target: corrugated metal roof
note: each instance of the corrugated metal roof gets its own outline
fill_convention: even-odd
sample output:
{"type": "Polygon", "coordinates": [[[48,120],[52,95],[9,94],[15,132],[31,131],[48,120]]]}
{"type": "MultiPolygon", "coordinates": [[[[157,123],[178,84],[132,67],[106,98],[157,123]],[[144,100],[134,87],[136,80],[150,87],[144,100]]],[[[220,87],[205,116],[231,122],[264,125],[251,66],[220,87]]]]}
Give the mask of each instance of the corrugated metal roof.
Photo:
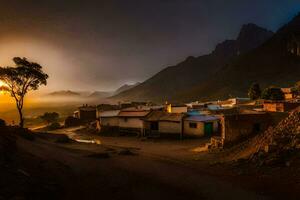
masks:
{"type": "Polygon", "coordinates": [[[144,117],[150,113],[150,111],[146,111],[142,110],[141,111],[135,110],[137,111],[119,111],[121,112],[117,115],[120,117],[144,117]]]}
{"type": "Polygon", "coordinates": [[[192,121],[201,122],[214,121],[219,120],[219,117],[215,116],[207,115],[193,115],[195,116],[190,116],[184,119],[187,121],[192,121]]]}
{"type": "Polygon", "coordinates": [[[108,111],[104,111],[99,113],[99,117],[104,117],[102,118],[107,117],[114,117],[118,116],[118,115],[120,112],[120,110],[112,110],[108,111]]]}
{"type": "Polygon", "coordinates": [[[178,113],[169,113],[161,111],[153,111],[143,120],[148,121],[174,121],[179,122],[183,118],[184,114],[178,113]]]}

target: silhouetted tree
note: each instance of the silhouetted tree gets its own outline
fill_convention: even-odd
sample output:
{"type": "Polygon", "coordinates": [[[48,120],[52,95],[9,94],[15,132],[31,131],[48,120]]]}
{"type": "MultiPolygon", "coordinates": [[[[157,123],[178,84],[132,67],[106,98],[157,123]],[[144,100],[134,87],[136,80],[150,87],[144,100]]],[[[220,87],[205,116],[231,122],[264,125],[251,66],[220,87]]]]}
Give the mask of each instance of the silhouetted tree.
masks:
{"type": "Polygon", "coordinates": [[[59,114],[55,112],[53,112],[51,113],[47,112],[45,113],[41,116],[39,117],[44,121],[49,125],[49,124],[58,122],[59,116],[59,114]]]}
{"type": "Polygon", "coordinates": [[[269,87],[265,89],[262,94],[262,98],[266,100],[284,100],[284,94],[280,88],[273,87],[269,87]]]}
{"type": "Polygon", "coordinates": [[[294,86],[292,88],[292,92],[297,95],[300,95],[300,81],[296,82],[294,86]]]}
{"type": "Polygon", "coordinates": [[[258,83],[253,83],[249,89],[248,93],[248,97],[252,100],[256,100],[260,98],[261,96],[261,91],[260,87],[258,83]]]}
{"type": "Polygon", "coordinates": [[[0,127],[5,127],[6,125],[6,124],[5,120],[1,119],[0,120],[0,127]]]}
{"type": "Polygon", "coordinates": [[[20,127],[24,128],[24,120],[22,111],[24,103],[24,98],[27,93],[32,90],[37,90],[40,85],[46,85],[47,81],[48,75],[42,71],[42,66],[34,62],[30,62],[25,58],[16,57],[12,59],[17,67],[0,67],[0,80],[6,84],[6,89],[15,100],[17,108],[19,113],[20,123],[20,127]]]}

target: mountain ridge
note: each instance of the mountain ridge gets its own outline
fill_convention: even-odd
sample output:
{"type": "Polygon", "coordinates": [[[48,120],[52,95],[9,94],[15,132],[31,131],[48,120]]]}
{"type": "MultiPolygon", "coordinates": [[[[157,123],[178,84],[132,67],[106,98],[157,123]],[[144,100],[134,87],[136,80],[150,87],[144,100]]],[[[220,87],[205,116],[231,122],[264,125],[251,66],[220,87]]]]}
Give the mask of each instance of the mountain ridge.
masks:
{"type": "Polygon", "coordinates": [[[197,57],[189,56],[182,62],[174,66],[170,66],[162,70],[141,84],[133,88],[112,97],[113,99],[130,100],[137,100],[162,102],[169,100],[176,100],[178,94],[183,92],[188,89],[203,83],[216,73],[233,58],[239,55],[256,48],[264,42],[273,36],[273,32],[260,27],[254,24],[246,24],[241,27],[240,32],[236,40],[226,40],[218,44],[212,53],[197,57]]]}

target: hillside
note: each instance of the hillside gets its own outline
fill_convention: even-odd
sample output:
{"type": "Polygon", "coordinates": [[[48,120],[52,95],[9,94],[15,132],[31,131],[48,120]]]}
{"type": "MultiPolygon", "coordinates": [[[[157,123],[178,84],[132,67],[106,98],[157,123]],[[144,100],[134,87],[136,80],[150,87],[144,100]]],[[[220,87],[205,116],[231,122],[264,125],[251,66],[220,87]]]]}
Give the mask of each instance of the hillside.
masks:
{"type": "Polygon", "coordinates": [[[79,97],[80,95],[80,93],[68,90],[66,91],[62,90],[64,91],[56,91],[48,94],[49,97],[79,97]]]}
{"type": "Polygon", "coordinates": [[[94,92],[90,95],[87,97],[90,99],[103,99],[108,97],[112,95],[112,92],[94,91],[96,92],[94,92]]]}
{"type": "Polygon", "coordinates": [[[134,84],[125,84],[123,85],[119,88],[114,91],[113,95],[116,95],[122,92],[126,91],[135,87],[139,85],[141,83],[139,82],[138,82],[134,84]]]}
{"type": "Polygon", "coordinates": [[[232,96],[245,96],[251,83],[258,82],[262,87],[266,87],[272,85],[284,87],[292,85],[299,80],[300,70],[300,15],[297,15],[291,22],[279,29],[273,37],[261,46],[245,54],[235,58],[220,70],[207,82],[197,85],[190,90],[179,94],[174,98],[184,100],[202,99],[225,98],[232,96]]]}
{"type": "MultiPolygon", "coordinates": [[[[241,54],[243,54],[259,46],[273,35],[273,33],[254,24],[248,24],[243,26],[236,40],[227,40],[217,45],[214,51],[210,54],[197,57],[189,57],[184,61],[175,66],[171,66],[166,68],[149,79],[134,88],[121,93],[118,95],[113,97],[114,99],[131,100],[149,100],[156,101],[177,100],[179,94],[192,88],[196,85],[200,85],[211,79],[213,75],[219,71],[224,65],[234,58],[241,54]]],[[[198,93],[197,96],[201,96],[198,93]]]]}

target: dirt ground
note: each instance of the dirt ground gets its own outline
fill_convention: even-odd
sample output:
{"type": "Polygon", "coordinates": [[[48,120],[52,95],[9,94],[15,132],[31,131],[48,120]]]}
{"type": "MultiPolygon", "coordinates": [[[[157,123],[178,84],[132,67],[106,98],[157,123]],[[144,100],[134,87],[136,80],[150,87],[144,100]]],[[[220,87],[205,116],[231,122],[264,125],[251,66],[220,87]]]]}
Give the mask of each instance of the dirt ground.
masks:
{"type": "Polygon", "coordinates": [[[278,181],[275,177],[271,179],[253,176],[257,171],[250,172],[231,164],[224,165],[216,162],[220,154],[216,153],[197,153],[191,150],[204,144],[206,140],[185,140],[181,141],[173,140],[143,140],[133,137],[103,137],[87,134],[75,134],[73,130],[62,130],[57,134],[66,134],[86,142],[98,140],[98,144],[73,142],[67,143],[59,143],[49,134],[38,136],[34,141],[18,138],[17,142],[18,150],[22,152],[15,156],[13,161],[9,162],[5,165],[0,165],[2,174],[0,181],[0,199],[134,199],[280,199],[284,197],[291,199],[297,196],[297,186],[292,181],[290,189],[283,184],[285,189],[277,190],[283,185],[274,181],[278,181]]]}

